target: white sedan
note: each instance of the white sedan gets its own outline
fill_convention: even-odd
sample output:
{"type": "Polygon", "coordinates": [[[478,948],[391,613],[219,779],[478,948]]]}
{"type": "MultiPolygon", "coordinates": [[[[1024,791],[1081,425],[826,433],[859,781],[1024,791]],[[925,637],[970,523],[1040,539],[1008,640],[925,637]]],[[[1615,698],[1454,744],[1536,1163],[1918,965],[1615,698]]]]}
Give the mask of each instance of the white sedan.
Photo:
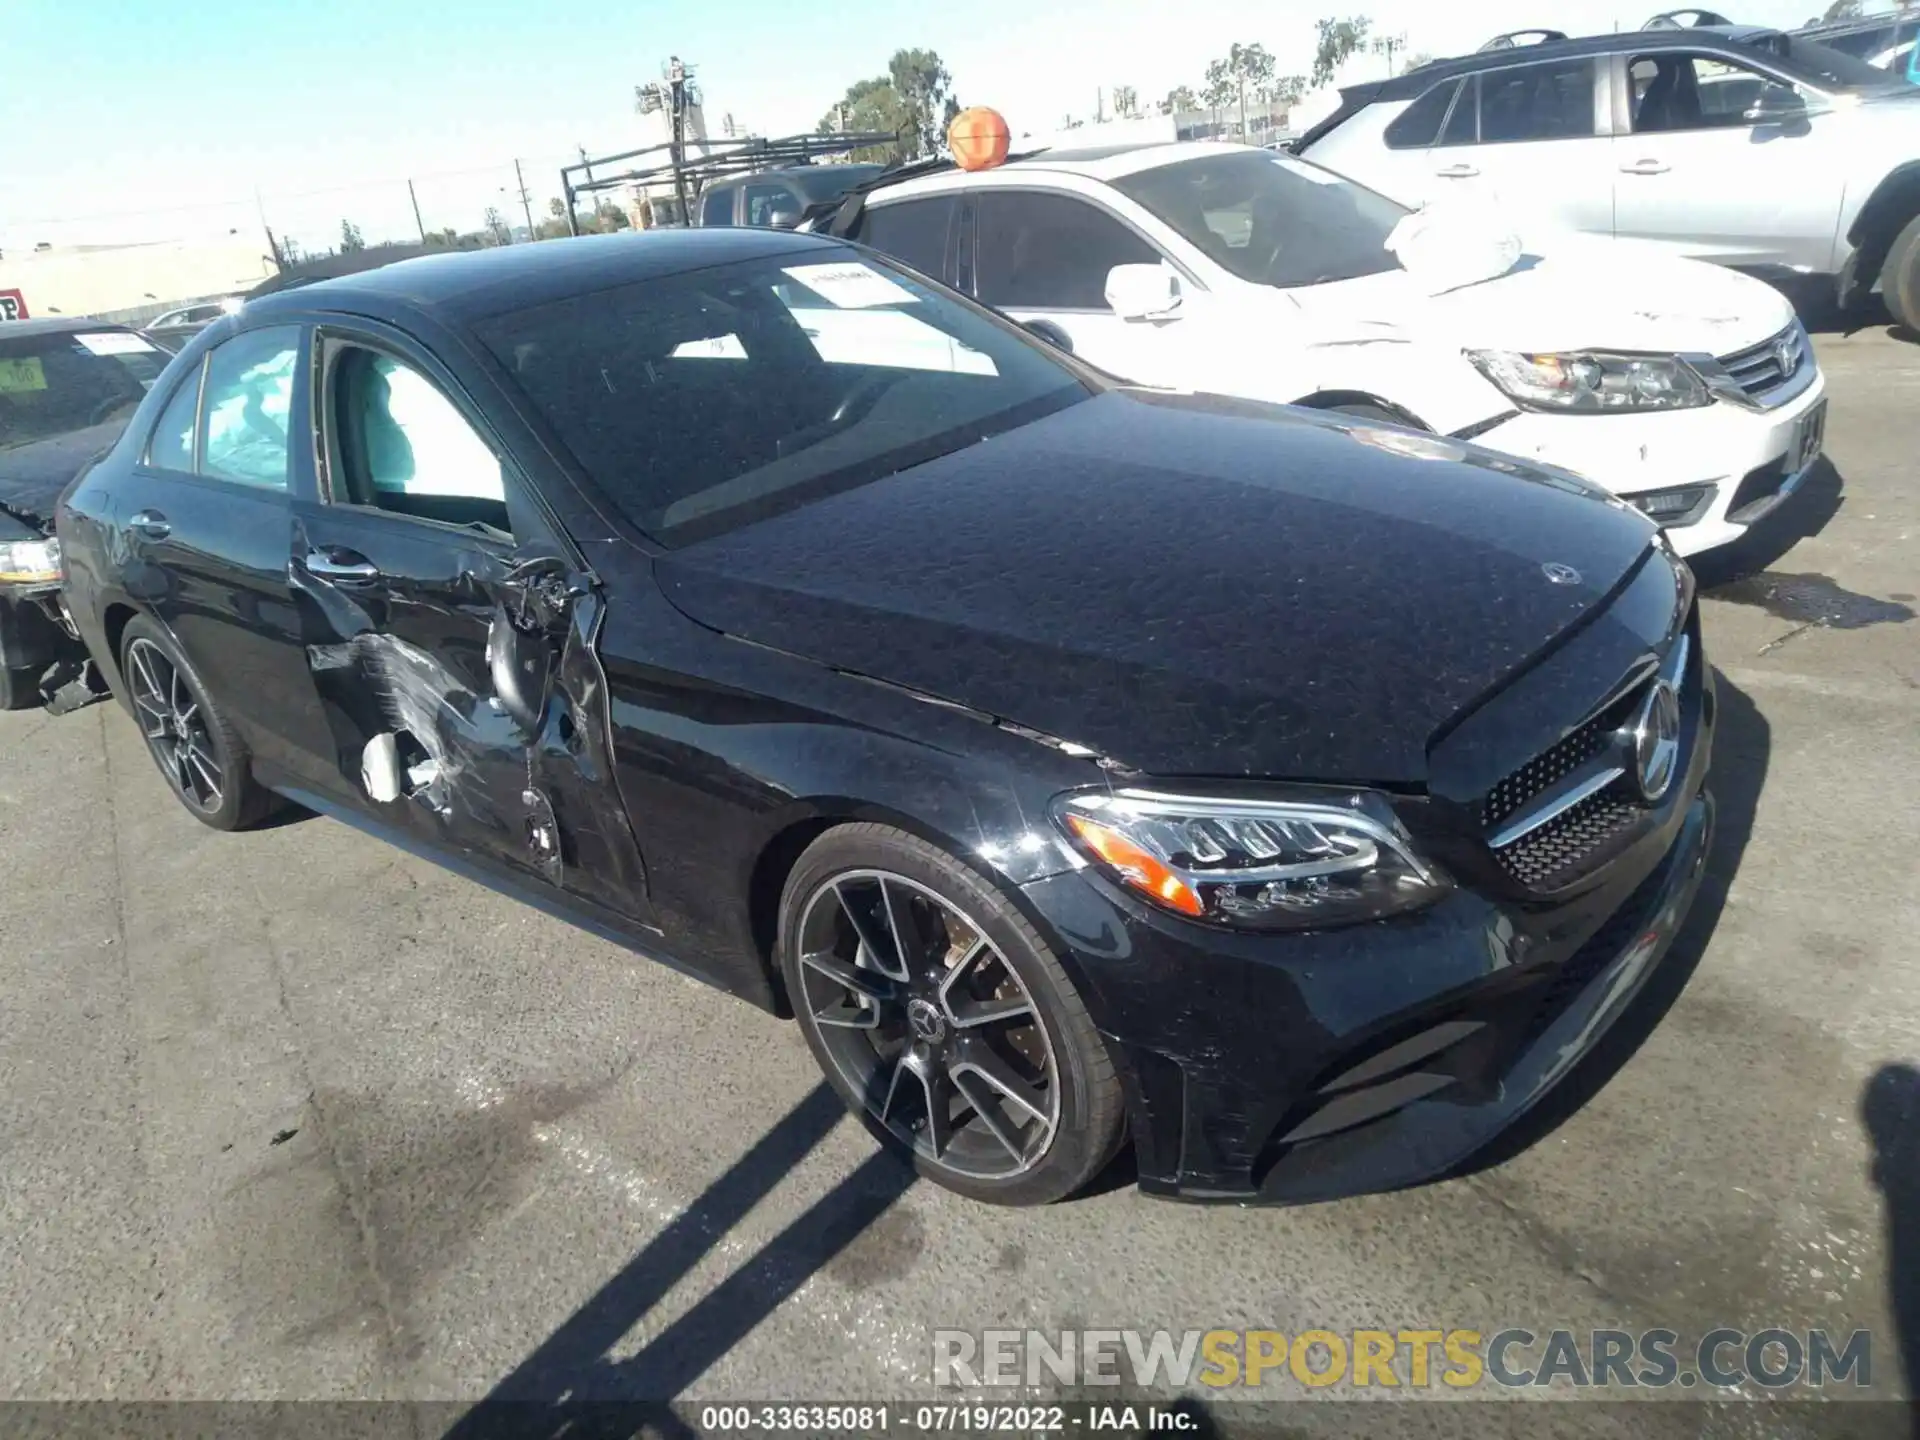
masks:
{"type": "Polygon", "coordinates": [[[880,184],[812,227],[848,234],[1032,326],[1093,364],[1140,385],[1306,405],[1415,428],[1565,468],[1605,486],[1663,525],[1682,554],[1731,542],[1796,490],[1822,449],[1825,384],[1805,333],[1786,300],[1765,284],[1719,268],[1565,234],[1530,249],[1475,218],[1412,211],[1309,162],[1250,147],[1193,142],[1040,153],[983,171],[933,170],[880,184]]]}

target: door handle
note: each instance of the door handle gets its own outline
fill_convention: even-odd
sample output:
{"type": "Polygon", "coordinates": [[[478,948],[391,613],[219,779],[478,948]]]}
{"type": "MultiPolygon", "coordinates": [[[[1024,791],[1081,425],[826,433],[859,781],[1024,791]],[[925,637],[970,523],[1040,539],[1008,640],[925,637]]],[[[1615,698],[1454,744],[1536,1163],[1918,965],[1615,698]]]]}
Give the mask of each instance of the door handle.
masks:
{"type": "Polygon", "coordinates": [[[157,541],[166,539],[171,533],[171,524],[162,513],[151,509],[143,509],[132,516],[128,522],[128,528],[146,538],[157,541]]]}
{"type": "Polygon", "coordinates": [[[1667,164],[1656,159],[1647,158],[1620,167],[1621,173],[1639,175],[1655,175],[1668,172],[1670,168],[1667,164]]]}
{"type": "Polygon", "coordinates": [[[1434,173],[1440,178],[1469,178],[1478,176],[1480,172],[1477,168],[1469,164],[1458,163],[1440,168],[1434,173]]]}
{"type": "Polygon", "coordinates": [[[380,570],[358,552],[344,547],[310,548],[305,558],[305,564],[309,573],[322,578],[353,581],[370,581],[380,578],[380,570]]]}

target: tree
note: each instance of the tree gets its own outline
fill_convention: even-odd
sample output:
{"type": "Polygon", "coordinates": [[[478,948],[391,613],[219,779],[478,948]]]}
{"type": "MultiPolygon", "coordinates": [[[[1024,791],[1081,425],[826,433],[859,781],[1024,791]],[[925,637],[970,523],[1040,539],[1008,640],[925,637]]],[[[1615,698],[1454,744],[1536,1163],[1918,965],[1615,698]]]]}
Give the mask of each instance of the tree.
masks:
{"type": "Polygon", "coordinates": [[[1138,90],[1132,86],[1122,85],[1113,88],[1113,106],[1117,118],[1136,118],[1139,112],[1138,90]]]}
{"type": "Polygon", "coordinates": [[[1190,112],[1199,108],[1199,103],[1194,91],[1189,86],[1181,85],[1170,90],[1161,104],[1162,114],[1176,114],[1184,112],[1190,112]]]}
{"type": "Polygon", "coordinates": [[[488,206],[483,217],[483,230],[490,236],[494,245],[503,245],[509,242],[509,232],[506,223],[496,207],[488,206]]]}
{"type": "Polygon", "coordinates": [[[1344,62],[1365,44],[1371,29],[1371,20],[1363,15],[1342,19],[1325,18],[1317,22],[1317,47],[1311,73],[1312,83],[1316,86],[1328,84],[1344,62]]]}
{"type": "Polygon", "coordinates": [[[595,213],[595,228],[600,233],[608,233],[632,227],[627,213],[615,205],[604,200],[598,203],[595,213]]]}
{"type": "MultiPolygon", "coordinates": [[[[1242,138],[1246,135],[1246,100],[1250,88],[1258,96],[1263,88],[1273,82],[1275,64],[1272,56],[1259,44],[1242,45],[1234,43],[1223,61],[1215,62],[1221,69],[1221,77],[1229,88],[1228,103],[1237,98],[1239,106],[1242,138]]],[[[1209,86],[1213,84],[1216,70],[1210,65],[1208,72],[1209,86]]]]}
{"type": "Polygon", "coordinates": [[[1299,74],[1281,77],[1273,77],[1259,87],[1258,96],[1262,103],[1268,105],[1279,104],[1291,106],[1299,102],[1307,91],[1307,78],[1299,74]]]}
{"type": "Polygon", "coordinates": [[[1864,11],[1863,0],[1832,0],[1823,18],[1828,21],[1857,17],[1864,11]]]}
{"type": "Polygon", "coordinates": [[[842,101],[825,115],[819,123],[818,133],[828,134],[840,131],[887,131],[901,136],[900,145],[858,147],[852,153],[854,160],[883,161],[893,158],[901,146],[918,142],[917,129],[910,139],[906,132],[912,120],[889,78],[875,77],[849,86],[842,101]]]}
{"type": "Polygon", "coordinates": [[[931,50],[901,49],[889,61],[889,79],[901,106],[903,117],[913,132],[908,159],[936,153],[944,141],[945,121],[951,101],[952,78],[937,53],[931,50]]]}
{"type": "Polygon", "coordinates": [[[1403,66],[1403,73],[1415,70],[1434,62],[1435,57],[1432,53],[1424,51],[1410,52],[1406,57],[1403,66]]]}
{"type": "Polygon", "coordinates": [[[1213,114],[1214,122],[1218,123],[1220,111],[1232,102],[1237,90],[1237,82],[1231,73],[1225,60],[1216,60],[1208,65],[1200,98],[1202,102],[1213,114]]]}
{"type": "Polygon", "coordinates": [[[341,225],[340,251],[342,254],[358,252],[365,249],[366,245],[360,230],[352,221],[343,219],[341,225]]]}

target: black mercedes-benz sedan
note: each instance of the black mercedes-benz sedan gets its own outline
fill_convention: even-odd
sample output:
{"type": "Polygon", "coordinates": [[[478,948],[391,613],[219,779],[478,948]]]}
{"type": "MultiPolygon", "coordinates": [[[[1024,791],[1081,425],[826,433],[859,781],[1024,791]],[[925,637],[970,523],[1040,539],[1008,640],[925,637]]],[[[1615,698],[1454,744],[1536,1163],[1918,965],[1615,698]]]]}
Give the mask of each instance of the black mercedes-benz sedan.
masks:
{"type": "Polygon", "coordinates": [[[206,824],[240,830],[288,800],[350,822],[797,1022],[831,1083],[874,1134],[943,1185],[990,1202],[1041,1203],[1075,1192],[1131,1137],[1146,1189],[1194,1199],[1301,1200],[1405,1184],[1459,1167],[1567,1074],[1657,966],[1693,894],[1711,828],[1706,779],[1714,703],[1688,573],[1645,520],[1577,480],[1435,438],[1305,412],[1120,387],[996,315],[863,249],[813,236],[719,229],[589,238],[417,260],[260,299],[199,335],[170,366],[114,451],[65,498],[58,518],[71,610],[177,797],[206,824]]]}

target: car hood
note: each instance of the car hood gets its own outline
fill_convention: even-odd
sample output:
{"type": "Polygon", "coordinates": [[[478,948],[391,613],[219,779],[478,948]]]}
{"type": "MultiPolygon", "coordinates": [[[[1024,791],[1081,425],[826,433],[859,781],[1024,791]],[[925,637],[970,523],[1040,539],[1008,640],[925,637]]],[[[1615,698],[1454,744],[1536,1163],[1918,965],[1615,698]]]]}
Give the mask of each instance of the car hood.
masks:
{"type": "Polygon", "coordinates": [[[1319,336],[1359,333],[1382,340],[1425,341],[1446,349],[1481,348],[1537,352],[1589,348],[1722,355],[1762,342],[1788,325],[1794,314],[1788,301],[1769,285],[1719,266],[1666,255],[1643,243],[1566,234],[1540,254],[1522,253],[1505,272],[1439,291],[1420,274],[1400,268],[1357,279],[1294,289],[1287,292],[1319,336]]]}
{"type": "Polygon", "coordinates": [[[1433,732],[1544,650],[1611,591],[1650,549],[1651,525],[1582,481],[1438,438],[1245,401],[1114,390],[1004,435],[660,557],[654,573],[673,604],[710,628],[990,713],[1151,773],[1421,784],[1433,732]],[[1572,583],[1553,583],[1547,564],[1578,572],[1572,583]]]}
{"type": "Polygon", "coordinates": [[[51,531],[56,501],[68,484],[96,457],[111,447],[125,428],[124,419],[18,446],[0,449],[0,509],[47,532],[51,531]]]}

